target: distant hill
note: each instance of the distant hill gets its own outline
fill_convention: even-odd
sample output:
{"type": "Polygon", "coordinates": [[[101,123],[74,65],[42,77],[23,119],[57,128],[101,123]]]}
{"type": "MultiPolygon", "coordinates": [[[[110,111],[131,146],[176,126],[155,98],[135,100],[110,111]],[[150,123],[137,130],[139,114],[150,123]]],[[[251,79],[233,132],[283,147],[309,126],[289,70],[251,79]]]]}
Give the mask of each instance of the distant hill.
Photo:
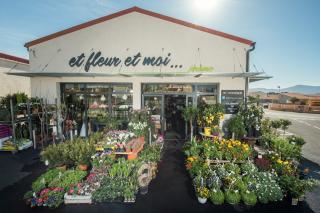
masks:
{"type": "MultiPolygon", "coordinates": [[[[320,94],[320,86],[316,86],[302,85],[296,85],[291,87],[285,88],[281,88],[281,92],[289,92],[296,93],[307,94],[311,95],[320,94]]],[[[260,91],[265,93],[272,92],[277,92],[280,90],[276,89],[258,88],[252,88],[251,87],[250,92],[255,92],[260,91]]]]}

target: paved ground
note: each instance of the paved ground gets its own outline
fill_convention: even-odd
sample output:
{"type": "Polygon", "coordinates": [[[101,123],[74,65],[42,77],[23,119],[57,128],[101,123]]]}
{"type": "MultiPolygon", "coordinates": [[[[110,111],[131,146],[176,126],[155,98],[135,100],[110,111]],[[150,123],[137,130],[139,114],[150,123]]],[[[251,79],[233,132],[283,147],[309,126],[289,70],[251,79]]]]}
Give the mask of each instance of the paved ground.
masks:
{"type": "MultiPolygon", "coordinates": [[[[299,113],[291,112],[286,112],[269,110],[265,110],[265,116],[274,119],[284,118],[285,119],[289,119],[292,123],[288,130],[289,134],[294,134],[303,137],[307,143],[303,146],[302,153],[304,158],[306,158],[304,165],[312,170],[312,173],[310,174],[313,178],[320,179],[320,114],[299,113]]],[[[315,212],[320,212],[320,187],[317,187],[315,190],[307,195],[307,202],[310,206],[315,212]]]]}
{"type": "MultiPolygon", "coordinates": [[[[215,206],[209,203],[203,205],[198,203],[197,199],[194,192],[191,180],[185,169],[184,162],[184,156],[182,150],[183,142],[176,140],[166,141],[163,159],[160,163],[157,178],[151,182],[148,194],[143,196],[138,195],[136,203],[127,205],[123,204],[109,203],[90,205],[63,205],[57,209],[52,210],[45,208],[38,208],[32,209],[24,204],[22,199],[23,193],[29,189],[31,184],[45,169],[44,165],[38,161],[32,163],[23,167],[23,172],[28,172],[29,174],[13,185],[7,187],[0,191],[0,213],[15,212],[57,212],[61,213],[66,212],[130,212],[135,212],[144,213],[155,212],[168,213],[173,212],[177,213],[181,212],[185,213],[190,212],[222,212],[226,213],[233,212],[283,212],[313,212],[306,202],[302,202],[297,206],[291,206],[291,203],[287,200],[280,202],[263,205],[259,204],[251,208],[241,205],[234,206],[230,205],[215,206]]],[[[26,152],[33,152],[31,150],[26,152]]]]}
{"type": "Polygon", "coordinates": [[[313,162],[318,164],[320,167],[320,114],[299,113],[291,112],[286,112],[269,110],[265,110],[265,116],[275,119],[282,118],[291,120],[293,124],[289,128],[289,132],[299,136],[303,137],[307,142],[303,147],[302,153],[305,158],[313,162]]]}

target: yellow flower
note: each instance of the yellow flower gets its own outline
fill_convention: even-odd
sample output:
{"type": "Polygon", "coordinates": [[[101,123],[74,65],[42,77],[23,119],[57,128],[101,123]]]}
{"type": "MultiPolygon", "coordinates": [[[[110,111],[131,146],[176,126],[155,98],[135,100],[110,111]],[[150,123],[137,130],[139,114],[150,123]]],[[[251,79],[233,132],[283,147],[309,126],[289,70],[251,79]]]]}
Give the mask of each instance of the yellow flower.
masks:
{"type": "Polygon", "coordinates": [[[277,163],[282,164],[283,162],[280,158],[279,160],[278,158],[277,163]]]}

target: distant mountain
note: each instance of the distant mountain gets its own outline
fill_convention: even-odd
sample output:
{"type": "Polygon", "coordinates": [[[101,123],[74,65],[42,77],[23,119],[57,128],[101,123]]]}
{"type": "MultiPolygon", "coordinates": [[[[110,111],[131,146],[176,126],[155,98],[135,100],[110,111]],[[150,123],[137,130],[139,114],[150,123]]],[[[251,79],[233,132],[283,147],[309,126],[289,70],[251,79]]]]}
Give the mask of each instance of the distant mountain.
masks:
{"type": "MultiPolygon", "coordinates": [[[[297,93],[313,95],[316,94],[320,94],[320,86],[316,86],[302,85],[297,85],[290,87],[281,89],[281,92],[288,92],[297,93]]],[[[270,92],[276,92],[280,91],[278,89],[274,89],[258,88],[252,88],[251,87],[250,92],[257,92],[259,91],[267,93],[270,92]]]]}

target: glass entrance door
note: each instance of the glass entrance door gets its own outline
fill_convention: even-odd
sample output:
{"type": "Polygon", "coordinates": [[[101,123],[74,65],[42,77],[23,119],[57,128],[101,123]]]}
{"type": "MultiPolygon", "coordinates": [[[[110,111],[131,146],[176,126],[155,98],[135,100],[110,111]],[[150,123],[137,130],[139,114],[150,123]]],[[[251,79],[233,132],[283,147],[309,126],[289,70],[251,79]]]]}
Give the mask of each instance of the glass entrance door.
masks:
{"type": "Polygon", "coordinates": [[[163,95],[144,95],[143,98],[143,107],[150,112],[153,122],[154,120],[156,131],[159,132],[163,132],[165,124],[163,114],[164,114],[163,99],[164,99],[163,95]]]}

